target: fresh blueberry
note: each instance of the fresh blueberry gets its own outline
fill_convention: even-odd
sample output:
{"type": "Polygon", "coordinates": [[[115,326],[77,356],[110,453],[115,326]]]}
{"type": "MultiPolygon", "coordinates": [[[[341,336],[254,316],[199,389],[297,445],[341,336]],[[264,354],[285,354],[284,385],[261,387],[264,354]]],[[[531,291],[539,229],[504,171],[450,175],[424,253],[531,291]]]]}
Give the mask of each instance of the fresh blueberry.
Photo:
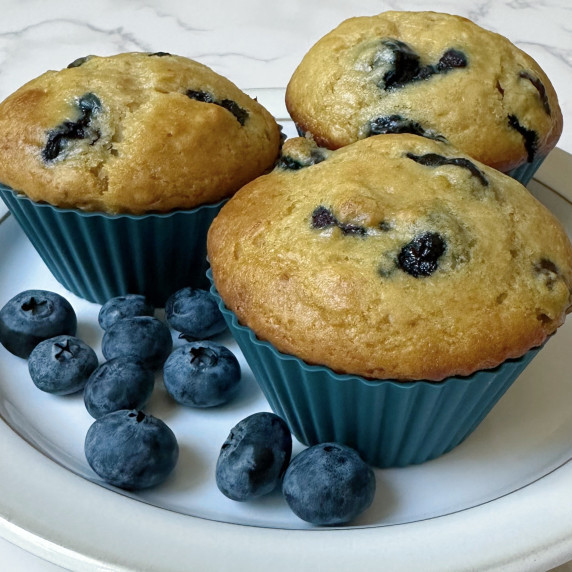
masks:
{"type": "Polygon", "coordinates": [[[169,297],[165,305],[165,318],[169,325],[175,330],[182,333],[187,340],[191,339],[198,340],[209,338],[222,332],[226,329],[226,323],[214,297],[208,291],[186,287],[176,292],[169,297]]]}
{"type": "Polygon", "coordinates": [[[288,427],[282,419],[273,413],[261,412],[249,416],[233,427],[221,448],[216,467],[216,482],[219,489],[225,496],[236,501],[244,501],[253,499],[269,493],[279,485],[290,460],[292,448],[292,438],[288,427]]]}
{"type": "Polygon", "coordinates": [[[446,243],[442,236],[434,232],[425,232],[416,236],[402,248],[398,256],[398,266],[407,273],[415,277],[423,276],[424,277],[429,276],[437,270],[439,260],[446,250],[446,243]]]}
{"type": "Polygon", "coordinates": [[[100,365],[90,376],[84,389],[84,401],[86,408],[92,417],[99,418],[106,414],[123,409],[142,409],[148,401],[152,393],[154,385],[154,372],[144,365],[142,361],[131,356],[121,356],[112,359],[100,365]]]}
{"type": "Polygon", "coordinates": [[[335,443],[323,443],[304,450],[293,459],[284,475],[282,491],[288,504],[294,513],[303,520],[318,525],[339,525],[350,522],[370,506],[375,494],[376,483],[373,471],[361,458],[355,450],[347,446],[335,443]]]}
{"type": "Polygon", "coordinates": [[[98,365],[98,359],[93,349],[81,340],[69,335],[61,335],[40,342],[30,354],[28,361],[28,369],[33,382],[42,391],[58,395],[67,395],[83,389],[89,377],[98,365]]]}
{"type": "Polygon", "coordinates": [[[69,302],[57,293],[41,290],[28,290],[18,294],[8,301],[0,311],[0,342],[8,351],[22,358],[27,358],[36,345],[42,341],[60,335],[75,335],[77,327],[77,318],[75,312],[69,302]]]}
{"type": "Polygon", "coordinates": [[[87,461],[94,471],[106,482],[126,490],[137,490],[158,485],[165,481],[175,467],[178,459],[179,449],[175,435],[169,427],[161,420],[137,410],[120,410],[108,414],[98,419],[92,424],[87,433],[84,446],[87,461]]]}
{"type": "Polygon", "coordinates": [[[222,345],[207,341],[188,343],[174,350],[165,363],[163,371],[164,383],[169,394],[180,404],[195,407],[210,407],[224,404],[231,400],[239,390],[241,377],[240,365],[232,352],[222,345]]]}
{"type": "Polygon", "coordinates": [[[147,316],[136,316],[119,320],[106,330],[102,342],[102,353],[107,360],[121,356],[135,356],[142,360],[145,365],[153,369],[159,368],[164,362],[171,352],[173,343],[170,331],[164,323],[153,317],[147,316]]]}
{"type": "Polygon", "coordinates": [[[149,303],[143,295],[131,294],[115,297],[107,301],[101,308],[98,317],[99,324],[105,331],[118,320],[128,317],[143,316],[153,316],[154,310],[153,306],[149,303]]]}

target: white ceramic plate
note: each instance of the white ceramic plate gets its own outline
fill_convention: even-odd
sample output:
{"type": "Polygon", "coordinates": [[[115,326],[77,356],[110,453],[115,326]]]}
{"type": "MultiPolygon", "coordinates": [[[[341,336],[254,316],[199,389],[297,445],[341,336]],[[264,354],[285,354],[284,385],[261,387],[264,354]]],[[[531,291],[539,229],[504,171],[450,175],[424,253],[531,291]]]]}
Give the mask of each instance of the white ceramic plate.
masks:
{"type": "MultiPolygon", "coordinates": [[[[378,490],[374,504],[353,526],[340,529],[316,529],[295,518],[278,492],[254,503],[236,503],[223,496],[216,487],[213,476],[218,452],[232,425],[253,412],[269,409],[233,340],[227,335],[219,338],[239,355],[244,371],[244,388],[237,400],[228,406],[207,411],[177,407],[166,395],[159,376],[148,411],[166,421],[176,433],[182,452],[176,472],[163,486],[137,494],[128,494],[104,485],[90,469],[83,455],[83,438],[92,420],[85,410],[81,396],[57,397],[39,392],[28,377],[26,362],[0,348],[0,535],[46,559],[71,569],[182,570],[246,569],[305,570],[317,568],[342,571],[357,564],[394,570],[457,570],[471,569],[544,570],[572,558],[572,462],[572,385],[570,381],[572,326],[570,320],[548,344],[473,435],[449,454],[421,466],[376,471],[378,490]]],[[[98,307],[67,293],[49,273],[11,216],[0,223],[0,305],[26,288],[51,289],[68,297],[79,317],[78,335],[96,348],[100,357],[101,331],[97,324],[98,307]]],[[[564,184],[572,167],[572,157],[557,150],[545,164],[531,190],[572,230],[572,205],[564,184]]],[[[282,122],[288,135],[295,135],[283,107],[283,90],[251,90],[282,122]]],[[[295,454],[303,447],[295,443],[295,454]]]]}

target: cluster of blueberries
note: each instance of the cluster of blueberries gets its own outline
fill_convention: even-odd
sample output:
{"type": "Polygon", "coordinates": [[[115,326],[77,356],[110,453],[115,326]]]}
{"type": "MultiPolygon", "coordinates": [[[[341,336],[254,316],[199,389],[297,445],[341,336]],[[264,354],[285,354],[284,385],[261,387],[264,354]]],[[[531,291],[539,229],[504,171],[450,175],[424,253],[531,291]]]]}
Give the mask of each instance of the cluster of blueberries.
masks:
{"type": "MultiPolygon", "coordinates": [[[[107,361],[99,365],[95,351],[76,336],[77,317],[70,303],[57,293],[41,290],[26,290],[8,301],[0,311],[0,342],[12,353],[27,360],[31,379],[40,390],[57,395],[66,395],[83,391],[85,408],[95,420],[86,433],[84,450],[89,465],[106,482],[127,490],[136,490],[158,485],[166,480],[177,464],[179,448],[175,434],[163,421],[142,411],[154,390],[155,371],[162,367],[165,388],[177,403],[192,407],[212,407],[229,402],[239,392],[241,376],[240,363],[228,348],[207,339],[222,332],[227,326],[214,298],[207,291],[185,288],[171,295],[165,306],[165,323],[153,316],[155,310],[140,294],[115,297],[102,306],[97,319],[103,330],[102,353],[107,361]],[[171,328],[188,342],[174,350],[171,328]]],[[[233,427],[221,448],[216,467],[216,484],[223,494],[236,501],[248,501],[267,494],[281,486],[285,499],[295,514],[312,524],[327,525],[348,523],[372,503],[375,492],[375,477],[372,470],[353,449],[340,444],[328,443],[307,448],[291,461],[292,436],[285,422],[273,413],[261,412],[250,415],[233,427]]]]}

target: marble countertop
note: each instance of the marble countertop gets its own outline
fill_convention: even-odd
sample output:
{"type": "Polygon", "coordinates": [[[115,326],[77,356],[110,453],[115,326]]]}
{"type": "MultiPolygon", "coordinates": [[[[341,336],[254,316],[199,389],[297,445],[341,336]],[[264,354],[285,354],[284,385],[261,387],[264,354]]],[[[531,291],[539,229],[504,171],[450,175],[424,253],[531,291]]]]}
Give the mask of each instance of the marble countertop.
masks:
{"type": "MultiPolygon", "coordinates": [[[[388,9],[410,10],[427,9],[458,14],[469,18],[484,27],[504,35],[539,62],[555,86],[564,115],[565,125],[558,147],[572,154],[572,131],[568,123],[572,118],[572,3],[568,0],[436,0],[430,3],[407,0],[355,0],[351,2],[336,0],[292,0],[288,2],[211,0],[207,2],[192,0],[148,0],[141,2],[133,0],[100,0],[96,2],[21,0],[0,0],[0,101],[27,81],[49,69],[60,69],[75,59],[88,54],[106,55],[127,51],[165,51],[193,58],[211,67],[243,88],[285,87],[296,66],[312,44],[345,18],[358,15],[372,15],[388,9]]],[[[0,568],[12,571],[51,571],[60,569],[0,540],[0,568]]]]}

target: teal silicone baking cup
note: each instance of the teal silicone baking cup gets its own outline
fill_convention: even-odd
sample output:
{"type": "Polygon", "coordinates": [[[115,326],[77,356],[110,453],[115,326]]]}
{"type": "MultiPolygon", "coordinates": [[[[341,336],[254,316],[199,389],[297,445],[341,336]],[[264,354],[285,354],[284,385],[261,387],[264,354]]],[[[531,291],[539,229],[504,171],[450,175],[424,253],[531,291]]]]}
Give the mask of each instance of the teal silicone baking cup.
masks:
{"type": "Polygon", "coordinates": [[[545,157],[537,157],[534,161],[525,163],[522,165],[504,173],[514,179],[515,179],[525,186],[531,181],[534,175],[544,161],[545,157]]]}
{"type": "Polygon", "coordinates": [[[175,211],[165,214],[131,215],[127,214],[111,215],[103,213],[58,208],[46,203],[38,203],[0,183],[0,195],[54,277],[69,291],[84,299],[101,304],[113,297],[129,293],[145,295],[152,304],[161,308],[170,294],[183,287],[208,288],[205,273],[208,267],[206,256],[206,239],[208,228],[225,201],[188,210],[175,211]]]}
{"type": "Polygon", "coordinates": [[[365,461],[376,467],[401,467],[424,462],[443,455],[457,446],[474,431],[538,352],[540,348],[534,348],[518,359],[507,360],[495,369],[480,371],[466,377],[452,377],[438,383],[425,381],[401,382],[390,380],[369,380],[358,376],[338,374],[325,367],[308,364],[296,357],[279,352],[268,342],[259,340],[253,331],[239,323],[235,314],[226,308],[214,285],[210,271],[211,292],[216,298],[230,330],[241,350],[272,410],[286,421],[295,437],[307,446],[332,441],[343,443],[356,449],[365,461]]]}

